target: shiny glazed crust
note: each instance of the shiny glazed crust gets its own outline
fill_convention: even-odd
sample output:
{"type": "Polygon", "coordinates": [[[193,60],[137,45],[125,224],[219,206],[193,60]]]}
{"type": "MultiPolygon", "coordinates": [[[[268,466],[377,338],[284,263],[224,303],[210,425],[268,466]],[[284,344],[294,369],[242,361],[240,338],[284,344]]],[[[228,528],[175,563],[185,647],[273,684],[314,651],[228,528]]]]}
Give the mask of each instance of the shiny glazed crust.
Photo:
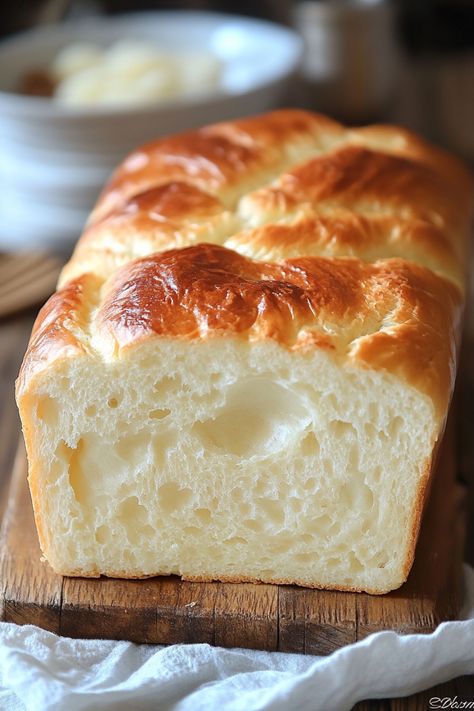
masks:
{"type": "Polygon", "coordinates": [[[355,258],[302,257],[274,263],[256,262],[218,245],[201,244],[196,246],[157,254],[126,264],[100,288],[97,277],[87,274],[70,281],[50,299],[39,315],[18,381],[18,394],[26,392],[32,379],[55,360],[81,353],[110,360],[118,359],[124,350],[156,336],[195,339],[235,336],[253,341],[270,338],[291,349],[321,348],[330,351],[339,362],[393,373],[429,396],[441,417],[446,411],[454,381],[457,329],[461,314],[462,298],[458,287],[427,269],[400,259],[380,260],[370,265],[355,258]]]}
{"type": "Polygon", "coordinates": [[[165,250],[206,242],[221,244],[252,258],[274,261],[303,255],[356,256],[368,261],[389,257],[407,258],[441,272],[461,285],[464,279],[466,248],[472,208],[470,175],[457,160],[403,129],[385,126],[349,129],[321,116],[297,110],[288,110],[248,119],[216,125],[149,144],[132,153],[117,170],[95,208],[70,263],[65,268],[60,282],[90,271],[107,277],[128,260],[165,250]]]}
{"type": "MultiPolygon", "coordinates": [[[[465,264],[472,209],[472,181],[459,161],[402,129],[383,125],[350,130],[323,116],[289,109],[249,119],[220,124],[146,145],[130,155],[118,169],[97,204],[86,229],[60,279],[60,287],[38,315],[17,384],[17,394],[28,450],[32,491],[37,485],[39,472],[31,442],[32,415],[28,398],[40,377],[65,359],[87,356],[113,362],[146,339],[164,337],[201,340],[234,336],[251,341],[273,339],[287,349],[325,349],[343,368],[347,365],[389,373],[431,398],[442,431],[454,383],[463,301],[465,264]]],[[[417,493],[411,549],[404,566],[407,576],[412,563],[424,501],[433,467],[430,462],[417,493]]],[[[37,525],[41,531],[42,511],[36,508],[37,525]]]]}

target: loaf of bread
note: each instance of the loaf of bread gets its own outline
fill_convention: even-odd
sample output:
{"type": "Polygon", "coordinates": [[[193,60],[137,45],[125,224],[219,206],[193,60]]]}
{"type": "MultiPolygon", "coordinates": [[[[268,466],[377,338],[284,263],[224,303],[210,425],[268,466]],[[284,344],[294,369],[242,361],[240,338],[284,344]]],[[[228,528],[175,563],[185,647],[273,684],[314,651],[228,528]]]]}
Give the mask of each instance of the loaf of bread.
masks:
{"type": "Polygon", "coordinates": [[[384,126],[349,129],[316,114],[287,109],[255,118],[219,124],[145,145],[128,157],[115,173],[97,205],[55,292],[38,316],[17,384],[17,396],[28,453],[30,486],[41,547],[53,570],[66,575],[137,577],[176,574],[187,580],[258,581],[381,593],[402,585],[411,567],[422,513],[453,388],[463,303],[465,261],[472,207],[470,175],[457,160],[402,129],[384,126]]]}

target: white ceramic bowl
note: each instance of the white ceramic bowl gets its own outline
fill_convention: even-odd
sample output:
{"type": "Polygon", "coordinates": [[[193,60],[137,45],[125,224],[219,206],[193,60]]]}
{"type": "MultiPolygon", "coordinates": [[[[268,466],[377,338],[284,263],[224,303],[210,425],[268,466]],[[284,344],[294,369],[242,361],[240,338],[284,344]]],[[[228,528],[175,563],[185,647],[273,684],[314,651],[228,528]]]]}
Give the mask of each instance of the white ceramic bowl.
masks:
{"type": "Polygon", "coordinates": [[[290,30],[268,22],[222,14],[181,11],[142,13],[75,21],[28,31],[0,43],[0,248],[35,246],[49,247],[66,251],[79,235],[86,217],[107,177],[124,155],[139,144],[159,136],[212,122],[265,111],[275,106],[301,59],[302,43],[298,36],[290,30]],[[64,107],[47,98],[24,96],[10,92],[25,72],[40,67],[47,67],[60,49],[73,42],[84,40],[106,46],[121,38],[150,40],[165,51],[211,51],[222,61],[223,69],[221,87],[212,93],[172,100],[154,105],[74,108],[64,107]]]}

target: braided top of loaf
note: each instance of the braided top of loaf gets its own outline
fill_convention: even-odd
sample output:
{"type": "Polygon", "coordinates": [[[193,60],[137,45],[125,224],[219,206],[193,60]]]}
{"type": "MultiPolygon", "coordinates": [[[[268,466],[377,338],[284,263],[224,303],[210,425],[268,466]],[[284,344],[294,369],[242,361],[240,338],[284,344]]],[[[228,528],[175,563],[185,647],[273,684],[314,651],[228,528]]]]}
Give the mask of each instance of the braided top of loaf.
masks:
{"type": "Polygon", "coordinates": [[[460,285],[463,281],[466,244],[470,222],[472,182],[466,170],[457,160],[401,128],[383,126],[349,129],[322,116],[298,110],[284,110],[253,118],[219,124],[153,142],[135,151],[119,167],[100,198],[72,258],[62,274],[61,283],[86,271],[108,276],[125,262],[160,251],[207,242],[222,245],[254,259],[273,261],[303,255],[334,256],[355,256],[368,261],[395,256],[411,260],[441,273],[460,285]]]}

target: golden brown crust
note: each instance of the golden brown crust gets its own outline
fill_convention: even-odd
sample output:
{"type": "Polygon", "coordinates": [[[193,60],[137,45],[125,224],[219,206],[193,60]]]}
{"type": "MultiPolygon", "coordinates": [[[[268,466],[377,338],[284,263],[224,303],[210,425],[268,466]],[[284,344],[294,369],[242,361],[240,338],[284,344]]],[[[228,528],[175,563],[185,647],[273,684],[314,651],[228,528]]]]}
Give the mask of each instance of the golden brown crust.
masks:
{"type": "Polygon", "coordinates": [[[428,395],[440,413],[444,411],[450,396],[456,356],[456,329],[460,316],[462,297],[457,287],[426,269],[400,260],[386,260],[368,264],[356,259],[334,259],[307,257],[283,261],[279,264],[252,261],[217,245],[199,245],[182,250],[174,250],[133,262],[120,270],[107,286],[104,300],[97,313],[97,329],[112,339],[114,353],[152,336],[203,339],[215,336],[237,336],[251,340],[271,338],[290,348],[324,348],[349,364],[393,373],[428,395]]]}
{"type": "Polygon", "coordinates": [[[201,217],[210,218],[222,212],[222,204],[211,195],[185,182],[176,181],[153,187],[148,190],[133,196],[125,202],[121,208],[117,208],[87,229],[82,242],[87,243],[93,241],[99,225],[106,221],[110,227],[117,229],[120,237],[120,229],[134,227],[138,234],[145,233],[159,225],[171,230],[175,229],[182,221],[196,223],[201,217]]]}
{"type": "Polygon", "coordinates": [[[260,184],[264,171],[279,170],[285,158],[285,147],[301,141],[307,143],[311,141],[322,148],[329,143],[336,140],[343,130],[342,126],[325,117],[298,110],[283,110],[260,116],[212,125],[197,130],[151,142],[134,151],[119,167],[101,197],[91,217],[91,223],[95,222],[136,194],[170,181],[182,181],[218,196],[224,203],[233,201],[236,186],[239,194],[239,182],[260,184]]]}
{"type": "Polygon", "coordinates": [[[378,212],[399,215],[405,219],[414,217],[423,218],[435,224],[454,224],[465,221],[466,215],[458,213],[455,187],[446,183],[442,174],[422,163],[356,146],[349,145],[335,150],[328,154],[314,157],[282,175],[276,186],[265,189],[267,199],[277,202],[284,200],[294,205],[308,202],[320,206],[330,203],[343,204],[347,209],[367,206],[368,211],[375,207],[378,212]]]}
{"type": "Polygon", "coordinates": [[[23,360],[16,386],[18,396],[27,391],[29,385],[35,374],[48,368],[52,362],[62,358],[69,358],[87,352],[86,342],[86,334],[89,324],[91,308],[99,297],[100,280],[92,274],[86,274],[69,283],[59,291],[52,295],[40,311],[35,321],[26,353],[23,360]]]}
{"type": "MultiPolygon", "coordinates": [[[[253,184],[265,182],[265,173],[281,171],[281,166],[302,163],[313,154],[328,152],[346,146],[355,150],[374,149],[379,157],[390,155],[411,160],[414,165],[429,167],[443,177],[447,188],[463,192],[465,199],[469,186],[469,176],[459,161],[407,131],[395,126],[371,126],[358,129],[348,129],[324,116],[304,111],[287,109],[259,116],[213,125],[146,144],[130,155],[117,170],[101,197],[91,217],[92,224],[134,195],[169,181],[183,181],[215,195],[226,204],[253,184]]],[[[355,172],[351,177],[358,185],[358,176],[355,172]]]]}
{"type": "Polygon", "coordinates": [[[225,246],[245,255],[259,260],[274,261],[296,257],[303,254],[337,257],[354,256],[369,262],[384,258],[396,257],[403,258],[428,267],[451,279],[461,286],[464,279],[464,265],[441,229],[424,219],[401,220],[390,215],[374,215],[368,216],[339,208],[328,213],[302,210],[294,221],[266,224],[247,231],[241,231],[226,240],[225,246]]]}
{"type": "Polygon", "coordinates": [[[172,248],[187,246],[193,243],[223,241],[239,227],[233,214],[223,209],[222,204],[210,194],[184,182],[167,182],[130,198],[122,206],[111,211],[108,215],[86,229],[75,251],[74,258],[64,271],[61,280],[63,284],[70,278],[89,271],[106,276],[112,273],[120,266],[138,257],[172,248]]]}
{"type": "Polygon", "coordinates": [[[402,260],[381,260],[371,265],[354,258],[301,257],[276,263],[256,262],[218,245],[200,244],[194,247],[157,254],[125,265],[104,286],[88,323],[86,314],[91,305],[86,285],[91,286],[92,275],[70,282],[53,297],[40,315],[21,372],[18,391],[25,389],[25,379],[42,370],[55,358],[93,348],[87,334],[95,332],[94,346],[101,357],[116,358],[125,350],[151,337],[202,339],[227,336],[256,341],[269,338],[288,348],[297,349],[323,348],[344,364],[384,371],[394,374],[429,396],[441,418],[446,409],[452,389],[456,358],[456,341],[463,297],[456,286],[425,268],[402,260]]]}
{"type": "Polygon", "coordinates": [[[368,260],[401,256],[430,267],[463,285],[466,244],[472,206],[472,181],[461,163],[400,128],[377,126],[350,130],[317,114],[288,110],[249,119],[219,124],[151,143],[132,153],[117,170],[98,203],[87,228],[61,278],[62,283],[89,270],[106,277],[129,260],[169,249],[206,241],[225,245],[255,259],[279,259],[306,254],[329,256],[353,255],[368,260]]]}

